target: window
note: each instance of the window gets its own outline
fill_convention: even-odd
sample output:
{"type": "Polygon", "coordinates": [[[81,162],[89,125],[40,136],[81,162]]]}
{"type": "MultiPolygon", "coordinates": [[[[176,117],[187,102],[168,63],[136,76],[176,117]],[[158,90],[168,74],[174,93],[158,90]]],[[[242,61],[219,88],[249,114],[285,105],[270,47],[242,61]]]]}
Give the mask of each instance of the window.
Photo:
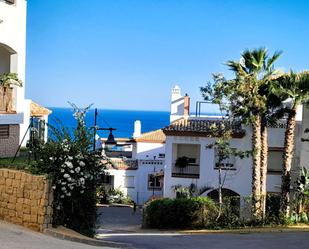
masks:
{"type": "Polygon", "coordinates": [[[165,154],[163,153],[159,153],[159,158],[165,158],[165,154]]]}
{"type": "MultiPolygon", "coordinates": [[[[221,162],[221,169],[226,170],[235,170],[235,167],[236,159],[234,155],[230,155],[230,157],[226,159],[221,162]]],[[[218,160],[219,162],[218,153],[216,149],[215,150],[215,167],[213,168],[218,169],[219,167],[220,166],[218,160]]]]}
{"type": "Polygon", "coordinates": [[[161,180],[162,178],[158,176],[155,176],[151,174],[149,174],[148,177],[148,189],[151,190],[155,189],[159,190],[162,189],[162,182],[161,180]]]}
{"type": "Polygon", "coordinates": [[[134,176],[125,176],[124,183],[124,187],[127,188],[134,188],[134,176]]]}
{"type": "Polygon", "coordinates": [[[279,149],[270,149],[268,153],[268,173],[280,173],[282,172],[283,158],[283,153],[282,149],[278,148],[279,149]]]}
{"type": "Polygon", "coordinates": [[[114,176],[110,175],[104,175],[102,180],[103,182],[103,184],[109,185],[113,185],[114,181],[114,176]]]}
{"type": "Polygon", "coordinates": [[[5,139],[9,138],[9,125],[0,125],[0,139],[5,139]]]}

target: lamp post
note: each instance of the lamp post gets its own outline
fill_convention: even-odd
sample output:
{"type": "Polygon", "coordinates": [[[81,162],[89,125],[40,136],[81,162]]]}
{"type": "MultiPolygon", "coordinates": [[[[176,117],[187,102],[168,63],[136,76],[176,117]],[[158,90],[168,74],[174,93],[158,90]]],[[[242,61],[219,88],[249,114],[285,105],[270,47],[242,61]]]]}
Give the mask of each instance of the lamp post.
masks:
{"type": "Polygon", "coordinates": [[[96,149],[96,135],[98,130],[106,130],[110,131],[108,138],[105,143],[108,147],[117,145],[117,143],[114,138],[114,134],[113,136],[112,131],[117,130],[114,128],[101,128],[98,126],[97,125],[97,119],[98,113],[97,108],[95,108],[94,119],[94,130],[93,147],[93,151],[97,150],[96,149]]]}

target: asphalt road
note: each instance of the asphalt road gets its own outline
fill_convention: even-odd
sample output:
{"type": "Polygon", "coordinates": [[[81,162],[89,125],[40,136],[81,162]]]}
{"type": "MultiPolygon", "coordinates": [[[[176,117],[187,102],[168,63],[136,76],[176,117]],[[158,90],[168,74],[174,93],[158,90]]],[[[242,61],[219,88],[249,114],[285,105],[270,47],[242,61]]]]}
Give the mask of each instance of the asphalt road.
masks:
{"type": "Polygon", "coordinates": [[[287,233],[276,233],[236,234],[219,234],[197,235],[157,234],[158,235],[136,234],[115,234],[105,235],[103,239],[131,244],[133,249],[309,249],[309,234],[304,232],[287,233]]]}
{"type": "Polygon", "coordinates": [[[131,248],[138,249],[309,249],[309,233],[304,232],[286,233],[288,232],[276,233],[229,234],[186,235],[174,233],[161,233],[156,230],[156,233],[150,234],[144,232],[152,232],[150,231],[140,230],[141,218],[141,212],[137,211],[134,215],[131,208],[124,208],[110,207],[108,208],[100,208],[99,211],[100,217],[98,220],[98,224],[97,237],[105,240],[126,243],[132,246],[131,248]]]}
{"type": "Polygon", "coordinates": [[[98,247],[59,239],[40,233],[29,230],[22,227],[11,224],[10,223],[0,222],[0,249],[112,249],[107,247],[98,247]]]}

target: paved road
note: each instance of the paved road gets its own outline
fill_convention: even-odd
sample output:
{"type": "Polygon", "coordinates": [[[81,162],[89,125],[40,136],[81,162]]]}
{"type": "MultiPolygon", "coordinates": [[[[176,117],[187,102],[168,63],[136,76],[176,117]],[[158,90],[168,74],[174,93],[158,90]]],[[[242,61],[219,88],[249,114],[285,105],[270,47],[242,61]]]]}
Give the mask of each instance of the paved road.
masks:
{"type": "Polygon", "coordinates": [[[97,238],[118,242],[126,243],[130,245],[135,249],[309,249],[309,233],[302,232],[288,233],[267,233],[245,234],[218,234],[196,235],[186,235],[174,233],[161,233],[158,231],[150,235],[150,231],[140,230],[141,216],[141,212],[139,211],[134,215],[132,215],[132,209],[128,208],[107,207],[99,209],[100,218],[98,220],[99,229],[97,231],[97,238]]]}
{"type": "Polygon", "coordinates": [[[62,240],[52,237],[46,235],[41,233],[31,231],[22,227],[11,224],[10,223],[0,222],[0,249],[112,249],[107,247],[99,247],[78,243],[62,240]]]}
{"type": "Polygon", "coordinates": [[[111,240],[131,244],[134,249],[309,249],[309,234],[304,232],[297,232],[293,233],[271,233],[267,234],[263,233],[249,234],[219,234],[197,235],[188,235],[166,234],[157,235],[137,234],[111,234],[104,236],[104,240],[111,240]]]}
{"type": "Polygon", "coordinates": [[[97,226],[99,227],[98,232],[101,233],[109,233],[135,231],[140,229],[142,220],[142,214],[140,209],[137,209],[135,213],[133,213],[133,209],[129,207],[102,207],[98,209],[98,214],[99,216],[97,222],[97,226]]]}

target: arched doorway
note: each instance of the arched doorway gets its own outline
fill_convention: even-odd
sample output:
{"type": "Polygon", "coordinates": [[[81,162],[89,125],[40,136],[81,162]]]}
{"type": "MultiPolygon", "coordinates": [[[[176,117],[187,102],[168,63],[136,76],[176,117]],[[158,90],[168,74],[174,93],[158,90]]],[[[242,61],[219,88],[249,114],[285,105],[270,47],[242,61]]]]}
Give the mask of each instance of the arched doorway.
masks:
{"type": "MultiPolygon", "coordinates": [[[[240,195],[234,191],[229,189],[223,188],[222,190],[222,194],[224,206],[228,207],[229,211],[238,216],[240,215],[240,195]]],[[[209,197],[215,201],[215,202],[219,202],[219,194],[218,189],[216,189],[211,191],[206,195],[209,197]]]]}

